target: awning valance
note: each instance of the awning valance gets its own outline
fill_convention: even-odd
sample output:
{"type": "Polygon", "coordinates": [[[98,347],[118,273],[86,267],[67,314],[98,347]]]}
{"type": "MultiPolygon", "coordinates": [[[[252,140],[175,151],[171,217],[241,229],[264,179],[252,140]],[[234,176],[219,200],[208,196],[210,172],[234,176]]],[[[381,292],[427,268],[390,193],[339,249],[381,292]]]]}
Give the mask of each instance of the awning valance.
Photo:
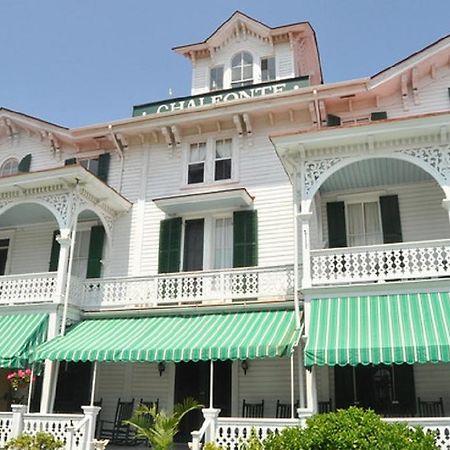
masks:
{"type": "Polygon", "coordinates": [[[27,366],[30,355],[36,347],[38,345],[45,341],[47,333],[48,318],[48,314],[21,314],[0,315],[0,368],[23,368],[27,366]]]}
{"type": "Polygon", "coordinates": [[[106,319],[92,319],[81,322],[72,329],[63,337],[58,337],[40,346],[35,355],[35,360],[81,361],[132,362],[186,361],[239,359],[289,356],[298,342],[300,330],[296,329],[295,313],[291,310],[274,310],[193,315],[183,315],[106,319]]]}
{"type": "Polygon", "coordinates": [[[305,366],[328,365],[386,364],[450,362],[450,293],[411,293],[401,294],[313,299],[311,303],[311,317],[307,343],[305,349],[305,366]]]}

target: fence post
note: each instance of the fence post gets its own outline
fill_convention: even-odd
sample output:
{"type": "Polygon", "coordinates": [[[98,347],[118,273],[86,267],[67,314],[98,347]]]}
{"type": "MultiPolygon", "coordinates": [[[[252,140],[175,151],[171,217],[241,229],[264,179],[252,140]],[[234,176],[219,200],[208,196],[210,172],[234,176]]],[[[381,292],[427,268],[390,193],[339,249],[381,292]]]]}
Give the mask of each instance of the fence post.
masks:
{"type": "Polygon", "coordinates": [[[82,409],[85,416],[89,418],[89,419],[86,425],[85,442],[85,449],[88,450],[93,448],[93,442],[95,435],[96,419],[99,412],[101,408],[97,406],[82,406],[82,409]]]}
{"type": "Polygon", "coordinates": [[[24,426],[24,414],[26,413],[27,407],[26,405],[11,404],[12,414],[11,437],[14,438],[18,436],[23,432],[24,426]]]}
{"type": "Polygon", "coordinates": [[[299,427],[303,428],[304,427],[306,426],[306,419],[307,419],[313,415],[313,411],[308,409],[302,408],[298,408],[297,411],[299,423],[299,427]]]}
{"type": "Polygon", "coordinates": [[[209,428],[205,431],[205,442],[215,442],[216,437],[217,419],[221,410],[214,408],[206,408],[202,410],[205,420],[209,422],[210,424],[209,428]]]}

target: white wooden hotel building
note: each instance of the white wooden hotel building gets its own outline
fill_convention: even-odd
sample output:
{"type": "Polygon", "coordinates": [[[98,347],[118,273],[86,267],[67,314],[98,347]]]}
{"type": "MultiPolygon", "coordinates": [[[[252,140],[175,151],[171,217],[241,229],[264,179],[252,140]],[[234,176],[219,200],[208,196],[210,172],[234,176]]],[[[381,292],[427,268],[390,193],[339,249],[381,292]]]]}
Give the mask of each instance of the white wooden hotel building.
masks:
{"type": "Polygon", "coordinates": [[[183,426],[180,442],[201,440],[210,439],[234,449],[253,425],[262,433],[301,421],[310,414],[355,405],[373,408],[382,415],[439,430],[439,446],[450,449],[450,281],[450,37],[446,37],[371,77],[324,85],[316,38],[310,23],[304,22],[272,28],[237,11],[204,41],[173,49],[192,61],[192,96],[134,106],[132,118],[70,130],[8,109],[0,109],[0,341],[1,389],[0,442],[23,430],[47,429],[65,439],[69,448],[87,448],[93,438],[97,405],[102,404],[97,429],[103,420],[114,420],[117,401],[154,402],[166,410],[189,395],[205,403],[204,417],[193,415],[183,426]],[[15,406],[5,378],[11,368],[32,367],[38,374],[28,406],[15,406]]]}

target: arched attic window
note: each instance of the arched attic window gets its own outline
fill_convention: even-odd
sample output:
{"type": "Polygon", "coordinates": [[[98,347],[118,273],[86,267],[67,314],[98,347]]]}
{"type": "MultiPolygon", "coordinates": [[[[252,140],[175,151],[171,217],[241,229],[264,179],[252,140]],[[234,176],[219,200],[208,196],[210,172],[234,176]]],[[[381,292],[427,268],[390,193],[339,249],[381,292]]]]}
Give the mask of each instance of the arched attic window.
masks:
{"type": "Polygon", "coordinates": [[[249,85],[253,84],[253,59],[252,55],[248,52],[242,51],[233,56],[231,61],[232,77],[232,87],[237,87],[249,85]]]}
{"type": "Polygon", "coordinates": [[[18,173],[19,162],[18,159],[14,158],[8,158],[7,160],[2,163],[0,170],[0,177],[3,177],[13,175],[18,173]]]}

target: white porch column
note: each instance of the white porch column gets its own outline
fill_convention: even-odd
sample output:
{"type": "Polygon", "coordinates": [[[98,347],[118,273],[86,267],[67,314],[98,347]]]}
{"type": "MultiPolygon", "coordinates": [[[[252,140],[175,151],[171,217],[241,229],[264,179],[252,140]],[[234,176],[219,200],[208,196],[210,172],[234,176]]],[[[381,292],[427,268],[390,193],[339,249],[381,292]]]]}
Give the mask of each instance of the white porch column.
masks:
{"type": "MultiPolygon", "coordinates": [[[[57,238],[60,245],[60,250],[59,255],[54,302],[61,305],[64,301],[68,273],[68,267],[71,241],[70,237],[71,229],[61,229],[60,234],[57,238]]],[[[59,362],[46,360],[44,369],[40,408],[40,413],[49,413],[52,411],[56,390],[59,362]]],[[[49,340],[59,335],[61,325],[60,310],[50,315],[47,336],[49,340]]]]}
{"type": "Polygon", "coordinates": [[[302,254],[302,279],[301,288],[306,288],[311,287],[312,283],[311,276],[311,267],[310,244],[310,221],[312,217],[312,212],[300,212],[299,217],[301,222],[300,233],[301,231],[302,254]]]}
{"type": "Polygon", "coordinates": [[[310,370],[306,370],[306,397],[307,409],[313,413],[313,414],[317,413],[318,409],[317,395],[316,378],[316,367],[313,366],[310,370]]]}
{"type": "Polygon", "coordinates": [[[442,207],[446,210],[449,217],[449,223],[450,221],[450,199],[446,198],[442,200],[442,207]]]}

